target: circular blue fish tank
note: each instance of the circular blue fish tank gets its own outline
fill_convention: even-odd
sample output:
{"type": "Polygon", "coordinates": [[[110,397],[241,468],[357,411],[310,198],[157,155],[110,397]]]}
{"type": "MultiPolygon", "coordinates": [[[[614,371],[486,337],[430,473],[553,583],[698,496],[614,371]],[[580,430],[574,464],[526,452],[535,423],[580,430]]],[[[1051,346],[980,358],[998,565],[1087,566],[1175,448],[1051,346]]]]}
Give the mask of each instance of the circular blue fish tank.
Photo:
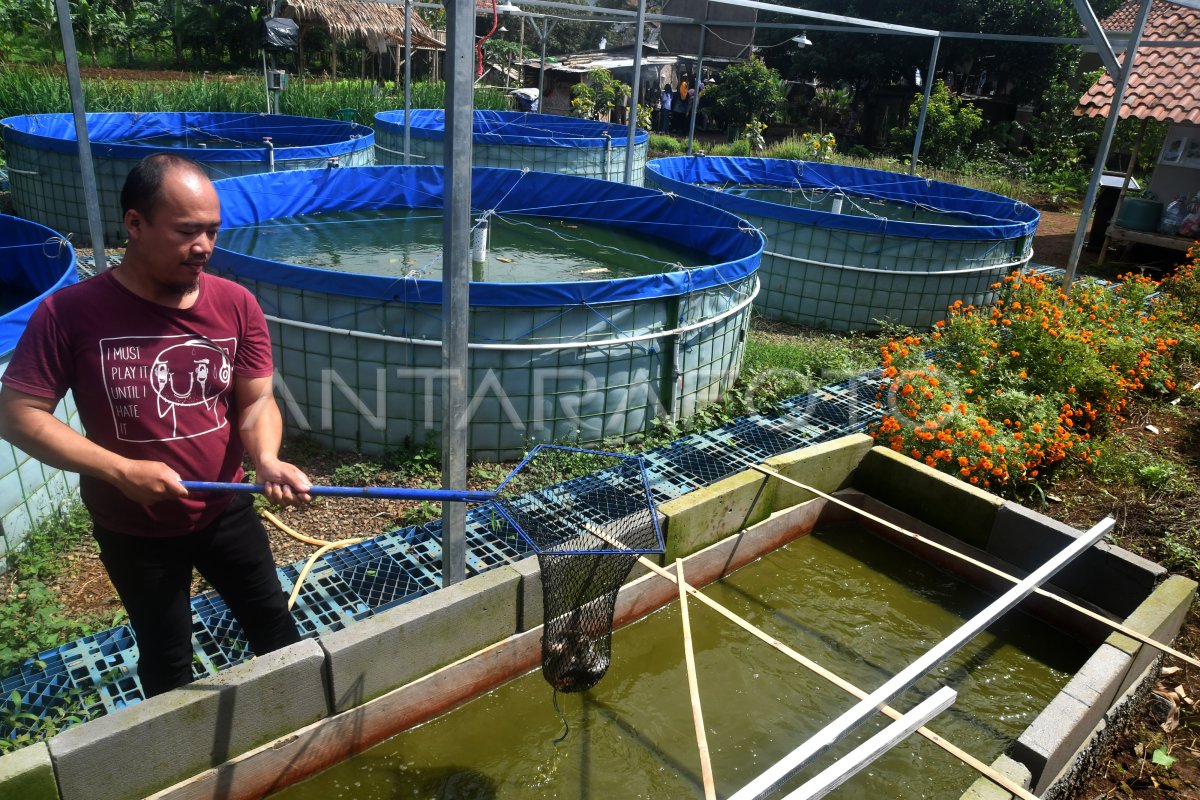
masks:
{"type": "MultiPolygon", "coordinates": [[[[44,298],[60,288],[75,283],[78,279],[76,255],[70,243],[56,232],[35,222],[0,214],[0,313],[0,376],[4,373],[11,355],[33,312],[44,298]]],[[[0,439],[0,533],[6,550],[15,550],[33,525],[59,507],[77,487],[78,476],[46,466],[0,439]]],[[[72,397],[68,394],[55,412],[59,419],[81,431],[72,397]]]]}
{"type": "MultiPolygon", "coordinates": [[[[472,268],[469,321],[471,419],[469,431],[471,455],[495,460],[518,456],[536,442],[587,443],[644,433],[660,418],[679,418],[722,396],[739,374],[762,246],[760,234],[728,212],[640,187],[572,176],[475,167],[471,185],[475,237],[487,226],[492,242],[472,268]]],[[[287,426],[336,449],[374,452],[429,440],[441,429],[442,235],[443,169],[439,167],[374,167],[253,175],[217,182],[224,224],[209,268],[251,288],[269,317],[287,426]],[[368,247],[361,240],[376,226],[386,226],[381,245],[368,247]]]]}
{"type": "MultiPolygon", "coordinates": [[[[370,127],[342,121],[282,115],[196,112],[88,113],[87,119],[105,238],[112,244],[125,240],[119,194],[127,174],[140,159],[157,152],[171,151],[197,161],[212,179],[264,172],[323,167],[364,165],[374,163],[374,135],[370,127]]],[[[17,115],[0,121],[8,164],[14,210],[20,215],[67,234],[77,243],[91,243],[82,187],[75,126],[72,114],[17,115]]]]}
{"type": "MultiPolygon", "coordinates": [[[[627,126],[558,115],[476,109],[473,116],[472,150],[474,166],[513,168],[622,181],[629,140],[627,126]]],[[[445,111],[438,109],[413,109],[410,118],[410,163],[414,165],[434,165],[444,163],[445,111]]],[[[405,111],[383,111],[375,115],[377,164],[403,164],[405,111]]],[[[632,184],[643,185],[649,137],[648,132],[638,129],[633,142],[632,184]]]]}
{"type": "Polygon", "coordinates": [[[767,318],[839,330],[874,330],[886,321],[919,328],[934,325],[956,299],[979,306],[992,303],[994,284],[1032,258],[1032,238],[1041,217],[1030,205],[992,193],[911,175],[841,165],[777,159],[692,156],[655,159],[648,164],[646,184],[731,211],[761,230],[767,239],[761,270],[763,286],[755,308],[767,318]]]}

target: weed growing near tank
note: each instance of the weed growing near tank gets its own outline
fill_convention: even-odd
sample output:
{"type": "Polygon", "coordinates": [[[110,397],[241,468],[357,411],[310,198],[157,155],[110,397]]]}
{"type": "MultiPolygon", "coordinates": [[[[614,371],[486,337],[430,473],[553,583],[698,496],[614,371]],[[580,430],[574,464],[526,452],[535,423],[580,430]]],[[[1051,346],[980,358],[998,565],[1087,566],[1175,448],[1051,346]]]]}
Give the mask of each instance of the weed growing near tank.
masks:
{"type": "Polygon", "coordinates": [[[52,582],[68,570],[70,552],[90,534],[91,520],[81,504],[73,503],[57,514],[45,518],[30,531],[19,549],[7,554],[7,569],[3,576],[7,586],[5,600],[0,605],[0,675],[6,675],[27,659],[62,642],[90,634],[117,623],[100,615],[72,618],[64,614],[52,582]]]}
{"type": "MultiPolygon", "coordinates": [[[[889,379],[886,414],[874,433],[880,442],[934,467],[986,488],[1002,490],[1038,483],[1050,470],[1063,463],[1091,465],[1106,452],[1098,444],[1137,397],[1164,398],[1179,392],[1188,397],[1200,363],[1200,327],[1191,304],[1200,296],[1200,249],[1194,249],[1188,262],[1162,284],[1140,275],[1125,275],[1119,287],[1086,280],[1076,286],[1069,300],[1055,281],[1032,273],[1012,275],[998,286],[999,299],[991,309],[954,304],[947,319],[927,335],[894,338],[882,348],[885,377],[889,379]]],[[[1149,464],[1139,466],[1135,479],[1148,488],[1162,491],[1177,477],[1168,466],[1149,464]]]]}

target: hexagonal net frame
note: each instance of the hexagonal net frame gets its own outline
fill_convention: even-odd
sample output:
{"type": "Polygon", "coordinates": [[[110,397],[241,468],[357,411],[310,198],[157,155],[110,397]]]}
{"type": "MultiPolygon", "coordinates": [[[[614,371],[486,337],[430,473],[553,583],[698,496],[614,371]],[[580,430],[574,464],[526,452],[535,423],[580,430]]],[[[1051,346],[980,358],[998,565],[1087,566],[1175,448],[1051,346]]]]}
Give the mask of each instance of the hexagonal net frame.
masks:
{"type": "Polygon", "coordinates": [[[548,683],[561,692],[581,692],[593,687],[604,675],[611,660],[612,621],[617,593],[639,555],[663,552],[663,541],[643,463],[639,457],[539,444],[497,489],[495,504],[501,514],[519,531],[537,553],[542,574],[544,618],[542,645],[542,672],[548,683]]]}

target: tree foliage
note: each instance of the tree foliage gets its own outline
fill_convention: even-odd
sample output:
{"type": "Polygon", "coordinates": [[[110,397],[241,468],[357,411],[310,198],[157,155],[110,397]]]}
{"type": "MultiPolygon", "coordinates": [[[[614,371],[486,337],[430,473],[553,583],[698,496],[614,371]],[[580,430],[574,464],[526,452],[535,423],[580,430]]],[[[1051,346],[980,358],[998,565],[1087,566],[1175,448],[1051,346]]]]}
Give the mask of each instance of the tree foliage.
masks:
{"type": "Polygon", "coordinates": [[[767,66],[765,62],[752,56],[748,61],[730,66],[722,71],[719,83],[705,90],[705,102],[711,105],[713,116],[725,125],[740,129],[754,120],[765,122],[777,119],[783,107],[785,99],[785,83],[777,71],[767,66]]]}
{"type": "MultiPolygon", "coordinates": [[[[974,137],[982,126],[982,114],[976,106],[951,93],[945,82],[938,80],[931,91],[922,138],[920,160],[933,166],[945,168],[957,168],[966,161],[974,137]]],[[[906,126],[893,132],[893,137],[900,146],[911,145],[914,140],[923,98],[922,94],[917,94],[910,105],[908,122],[906,126]]]]}

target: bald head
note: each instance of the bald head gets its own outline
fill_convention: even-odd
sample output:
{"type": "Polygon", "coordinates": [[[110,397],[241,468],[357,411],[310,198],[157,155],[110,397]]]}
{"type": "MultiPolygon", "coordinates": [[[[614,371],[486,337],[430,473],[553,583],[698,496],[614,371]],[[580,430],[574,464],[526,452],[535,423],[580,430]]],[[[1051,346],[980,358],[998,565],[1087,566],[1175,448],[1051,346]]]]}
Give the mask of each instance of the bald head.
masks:
{"type": "Polygon", "coordinates": [[[164,183],[167,175],[177,170],[191,182],[198,180],[206,184],[210,182],[202,167],[196,162],[186,157],[171,153],[164,152],[151,155],[141,160],[128,175],[121,191],[120,197],[123,217],[131,210],[135,210],[143,217],[151,220],[154,208],[161,198],[164,183]]]}

